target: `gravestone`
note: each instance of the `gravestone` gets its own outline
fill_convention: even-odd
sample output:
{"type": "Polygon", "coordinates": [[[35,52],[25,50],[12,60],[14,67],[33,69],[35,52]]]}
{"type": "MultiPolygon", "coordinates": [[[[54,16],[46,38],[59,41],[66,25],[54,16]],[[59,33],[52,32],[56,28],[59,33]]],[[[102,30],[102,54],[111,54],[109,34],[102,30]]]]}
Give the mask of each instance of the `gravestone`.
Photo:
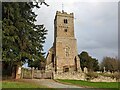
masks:
{"type": "Polygon", "coordinates": [[[88,71],[87,67],[84,67],[84,73],[88,73],[88,71]]]}

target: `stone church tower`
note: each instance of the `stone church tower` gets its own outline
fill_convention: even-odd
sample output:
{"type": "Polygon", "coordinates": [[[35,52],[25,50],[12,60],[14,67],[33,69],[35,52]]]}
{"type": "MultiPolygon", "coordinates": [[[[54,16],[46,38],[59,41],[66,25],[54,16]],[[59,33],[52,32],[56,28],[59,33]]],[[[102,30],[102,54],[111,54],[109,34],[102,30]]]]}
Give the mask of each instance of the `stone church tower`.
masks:
{"type": "Polygon", "coordinates": [[[46,60],[46,70],[48,71],[63,72],[63,73],[66,72],[72,72],[74,71],[79,72],[81,70],[80,66],[80,62],[77,51],[77,44],[74,34],[74,17],[73,13],[67,14],[66,12],[62,11],[63,12],[57,11],[56,14],[54,21],[54,40],[53,47],[49,50],[46,60]]]}

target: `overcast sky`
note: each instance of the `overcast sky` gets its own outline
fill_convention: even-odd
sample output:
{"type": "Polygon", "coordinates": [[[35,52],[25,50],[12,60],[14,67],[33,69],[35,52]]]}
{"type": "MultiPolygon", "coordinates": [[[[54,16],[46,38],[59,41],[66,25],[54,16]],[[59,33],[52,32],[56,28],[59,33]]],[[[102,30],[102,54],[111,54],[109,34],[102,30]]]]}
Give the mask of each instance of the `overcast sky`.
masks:
{"type": "Polygon", "coordinates": [[[99,1],[97,0],[89,0],[85,1],[79,0],[46,0],[46,1],[50,6],[48,7],[44,5],[42,5],[40,9],[35,9],[36,14],[38,14],[37,21],[36,23],[39,24],[44,24],[45,26],[48,31],[46,42],[44,45],[44,49],[46,53],[48,52],[49,48],[53,45],[54,35],[54,20],[56,12],[57,11],[61,11],[62,9],[62,2],[64,11],[69,13],[73,12],[74,14],[74,25],[75,37],[77,40],[78,53],[80,53],[83,51],[87,51],[89,54],[91,56],[98,59],[100,61],[102,60],[104,56],[109,56],[113,57],[118,56],[118,3],[116,2],[107,2],[111,0],[106,0],[106,2],[97,2],[99,1]]]}

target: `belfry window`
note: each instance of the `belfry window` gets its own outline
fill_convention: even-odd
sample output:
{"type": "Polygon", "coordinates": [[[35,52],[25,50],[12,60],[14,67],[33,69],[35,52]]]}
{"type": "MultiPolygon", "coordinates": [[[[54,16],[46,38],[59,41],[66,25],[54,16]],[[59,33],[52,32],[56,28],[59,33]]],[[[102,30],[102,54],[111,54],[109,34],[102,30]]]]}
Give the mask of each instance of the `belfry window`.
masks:
{"type": "Polygon", "coordinates": [[[64,19],[64,23],[67,24],[68,23],[67,19],[64,19]]]}

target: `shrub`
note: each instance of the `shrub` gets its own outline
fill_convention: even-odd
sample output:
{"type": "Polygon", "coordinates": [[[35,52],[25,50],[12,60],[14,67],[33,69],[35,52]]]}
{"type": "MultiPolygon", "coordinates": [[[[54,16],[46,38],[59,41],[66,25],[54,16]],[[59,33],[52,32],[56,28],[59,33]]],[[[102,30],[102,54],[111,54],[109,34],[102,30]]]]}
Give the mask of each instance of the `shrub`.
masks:
{"type": "Polygon", "coordinates": [[[119,72],[115,72],[110,74],[106,73],[100,73],[99,75],[105,76],[106,77],[110,77],[114,79],[114,78],[119,79],[120,79],[120,73],[119,72]]]}
{"type": "Polygon", "coordinates": [[[86,79],[88,80],[93,79],[98,77],[98,74],[94,72],[90,72],[86,73],[86,79]]]}

